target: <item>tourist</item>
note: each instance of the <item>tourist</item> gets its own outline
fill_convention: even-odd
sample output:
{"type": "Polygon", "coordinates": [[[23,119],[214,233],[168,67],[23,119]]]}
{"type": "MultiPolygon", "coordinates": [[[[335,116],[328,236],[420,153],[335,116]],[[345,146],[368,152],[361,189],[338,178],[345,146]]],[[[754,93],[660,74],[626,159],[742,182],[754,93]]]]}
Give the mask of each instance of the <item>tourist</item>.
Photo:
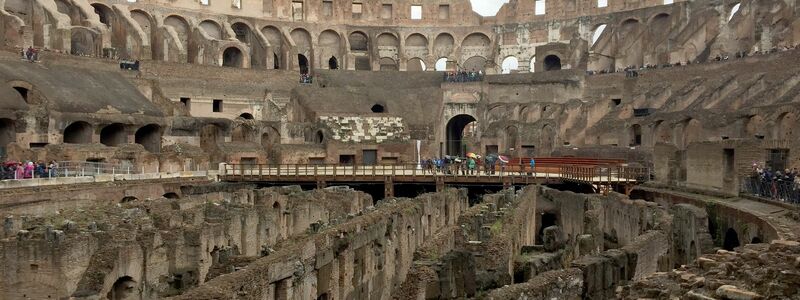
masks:
{"type": "Polygon", "coordinates": [[[34,51],[35,51],[32,46],[30,46],[25,53],[26,57],[29,62],[34,62],[33,57],[34,59],[34,51]]]}
{"type": "Polygon", "coordinates": [[[532,172],[534,176],[536,176],[535,163],[535,159],[533,157],[530,159],[530,163],[529,163],[531,171],[528,175],[531,175],[532,172]]]}
{"type": "Polygon", "coordinates": [[[58,163],[54,160],[52,160],[48,166],[49,177],[58,177],[58,163]]]}
{"type": "Polygon", "coordinates": [[[468,157],[467,166],[469,171],[469,175],[473,175],[475,174],[476,164],[477,166],[475,159],[470,157],[469,159],[468,157]]]}

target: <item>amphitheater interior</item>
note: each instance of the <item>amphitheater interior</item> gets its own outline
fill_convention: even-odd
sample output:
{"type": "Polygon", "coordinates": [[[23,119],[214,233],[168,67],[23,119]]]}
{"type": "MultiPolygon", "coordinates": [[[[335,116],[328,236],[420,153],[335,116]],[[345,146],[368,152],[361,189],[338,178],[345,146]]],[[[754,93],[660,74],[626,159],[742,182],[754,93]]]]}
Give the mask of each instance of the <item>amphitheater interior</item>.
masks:
{"type": "Polygon", "coordinates": [[[466,0],[0,0],[0,208],[0,299],[633,299],[800,299],[800,88],[800,4],[795,0],[508,0],[494,16],[480,16],[466,0]],[[443,166],[428,163],[446,157],[443,166]],[[43,165],[26,170],[28,161],[43,165]]]}

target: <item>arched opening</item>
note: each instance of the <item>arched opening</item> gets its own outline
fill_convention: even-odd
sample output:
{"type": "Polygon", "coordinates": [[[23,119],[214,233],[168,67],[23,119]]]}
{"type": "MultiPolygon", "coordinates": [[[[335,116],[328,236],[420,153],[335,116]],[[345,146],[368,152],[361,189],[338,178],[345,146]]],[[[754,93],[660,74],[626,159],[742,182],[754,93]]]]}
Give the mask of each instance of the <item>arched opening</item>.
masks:
{"type": "Polygon", "coordinates": [[[384,57],[379,60],[380,68],[381,71],[396,71],[398,70],[396,61],[392,58],[384,57]]]}
{"type": "Polygon", "coordinates": [[[740,3],[736,3],[731,9],[730,13],[728,17],[728,21],[731,21],[736,15],[739,12],[740,8],[740,3]]]}
{"type": "Polygon", "coordinates": [[[634,124],[631,128],[631,135],[630,146],[640,146],[642,143],[642,138],[641,125],[637,124],[634,124]]]}
{"type": "Polygon", "coordinates": [[[243,53],[239,48],[235,47],[230,47],[225,49],[223,53],[223,59],[222,66],[227,67],[235,67],[239,68],[243,67],[243,53]]]}
{"type": "Polygon", "coordinates": [[[539,222],[539,228],[537,231],[537,235],[535,240],[535,244],[539,245],[543,245],[543,237],[544,229],[553,226],[557,226],[557,215],[553,213],[546,212],[541,214],[539,222]]]}
{"type": "Polygon", "coordinates": [[[162,132],[160,126],[155,124],[149,124],[137,130],[135,134],[135,143],[143,145],[146,150],[152,153],[159,153],[161,148],[161,138],[162,132]]]}
{"type": "Polygon", "coordinates": [[[451,55],[451,53],[454,47],[454,40],[453,36],[447,33],[443,33],[438,35],[434,41],[434,55],[441,56],[447,56],[451,55]]]}
{"type": "Polygon", "coordinates": [[[428,41],[426,37],[421,34],[417,33],[415,33],[410,35],[406,38],[405,47],[427,48],[428,44],[428,41]]]}
{"type": "Polygon", "coordinates": [[[168,192],[164,194],[163,193],[163,197],[167,199],[180,199],[180,197],[177,193],[173,192],[168,192]]]}
{"type": "Polygon", "coordinates": [[[512,56],[508,56],[510,57],[505,58],[502,63],[502,74],[509,74],[518,70],[519,67],[519,63],[517,58],[512,56]]]}
{"type": "Polygon", "coordinates": [[[95,15],[96,14],[97,14],[100,22],[110,27],[112,26],[112,21],[113,11],[108,7],[99,3],[94,3],[90,5],[94,8],[95,15]]]}
{"type": "Polygon", "coordinates": [[[257,134],[256,130],[247,124],[240,124],[232,130],[231,137],[231,141],[236,142],[245,142],[249,143],[252,142],[256,142],[257,134]]]}
{"type": "Polygon", "coordinates": [[[309,72],[309,68],[308,59],[302,54],[298,54],[298,66],[301,74],[308,74],[309,72]]]}
{"type": "Polygon", "coordinates": [[[371,111],[374,113],[384,113],[385,111],[384,105],[376,104],[372,106],[371,111]]]}
{"type": "Polygon", "coordinates": [[[336,70],[339,68],[338,65],[338,59],[337,61],[336,57],[331,57],[328,62],[329,69],[332,70],[336,70]]]}
{"type": "Polygon", "coordinates": [[[471,123],[478,121],[472,116],[463,114],[455,116],[449,120],[446,126],[446,143],[447,147],[446,152],[449,155],[462,157],[466,155],[465,147],[466,145],[464,139],[465,131],[471,123]]]}
{"type": "Polygon", "coordinates": [[[505,152],[513,157],[520,156],[514,152],[518,150],[517,143],[517,139],[519,135],[518,130],[516,126],[508,126],[505,130],[505,152]]]}
{"type": "Polygon", "coordinates": [[[253,120],[254,118],[252,114],[248,113],[243,113],[239,115],[240,118],[248,120],[253,120]]]}
{"type": "Polygon", "coordinates": [[[280,69],[280,61],[278,56],[276,55],[278,54],[273,54],[273,63],[274,61],[273,68],[276,69],[280,69]]]}
{"type": "Polygon", "coordinates": [[[776,139],[784,139],[788,140],[794,138],[794,129],[796,125],[796,117],[794,113],[788,112],[781,115],[778,119],[777,134],[776,139]]]}
{"type": "Polygon", "coordinates": [[[176,15],[172,15],[165,18],[163,22],[165,26],[169,26],[173,28],[177,35],[178,41],[181,45],[183,50],[182,53],[173,53],[179,51],[172,51],[173,48],[164,47],[165,52],[164,55],[164,60],[175,61],[182,62],[177,59],[182,55],[186,55],[185,61],[190,63],[194,60],[188,55],[189,43],[189,39],[191,34],[191,30],[186,20],[182,17],[176,15]]]}
{"type": "Polygon", "coordinates": [[[361,51],[365,52],[368,51],[368,38],[364,33],[360,32],[354,32],[350,34],[348,39],[350,44],[350,51],[361,51]]]}
{"type": "Polygon", "coordinates": [[[136,201],[139,199],[133,196],[124,196],[120,202],[121,203],[127,203],[131,202],[136,201]]]}
{"type": "Polygon", "coordinates": [[[735,248],[740,246],[740,243],[739,238],[737,232],[732,228],[730,228],[726,231],[723,243],[723,249],[730,251],[733,251],[735,248]]]}
{"type": "Polygon", "coordinates": [[[76,26],[71,29],[70,52],[72,55],[83,56],[90,56],[95,54],[95,33],[91,30],[87,28],[83,27],[78,27],[76,26]]]}
{"type": "Polygon", "coordinates": [[[217,22],[209,20],[205,20],[199,24],[199,28],[209,36],[214,39],[219,40],[221,40],[223,36],[222,35],[222,31],[221,27],[217,22]]]}
{"type": "Polygon", "coordinates": [[[753,237],[751,241],[751,244],[758,244],[763,243],[762,239],[759,237],[753,237]]]}
{"type": "Polygon", "coordinates": [[[270,127],[265,130],[261,137],[261,145],[266,149],[268,149],[280,143],[280,135],[278,131],[270,127]]]}
{"type": "Polygon", "coordinates": [[[322,144],[324,141],[324,133],[320,130],[316,132],[315,137],[315,143],[320,144],[322,144]]]}
{"type": "Polygon", "coordinates": [[[4,119],[0,119],[0,148],[4,148],[9,144],[16,141],[16,134],[15,121],[8,119],[2,118],[4,119]]]}
{"type": "Polygon", "coordinates": [[[106,298],[110,300],[123,300],[131,298],[135,296],[136,288],[137,284],[132,277],[128,276],[123,276],[116,280],[112,286],[110,291],[107,293],[106,298]]]}
{"type": "Polygon", "coordinates": [[[87,144],[92,142],[92,128],[90,124],[82,121],[78,121],[71,124],[64,129],[63,138],[63,142],[66,144],[87,144]]]}
{"type": "Polygon", "coordinates": [[[561,60],[558,56],[554,55],[549,55],[545,57],[544,62],[544,70],[547,71],[557,70],[561,70],[562,67],[561,60]]]}
{"type": "Polygon", "coordinates": [[[447,63],[448,59],[443,57],[438,59],[435,64],[435,70],[438,71],[448,71],[447,67],[447,63]]]}
{"type": "Polygon", "coordinates": [[[13,87],[20,95],[23,100],[27,103],[29,103],[29,98],[28,100],[29,95],[29,91],[27,88],[18,86],[14,86],[16,87],[13,87]]]}
{"type": "Polygon", "coordinates": [[[603,34],[604,33],[607,26],[607,24],[599,24],[593,32],[590,46],[594,46],[603,34]]]}
{"type": "Polygon", "coordinates": [[[465,38],[462,43],[462,47],[470,47],[474,48],[479,47],[491,47],[491,41],[489,37],[482,33],[472,33],[465,38]]]}
{"type": "Polygon", "coordinates": [[[466,60],[463,64],[463,69],[464,71],[485,73],[485,66],[487,61],[485,58],[478,56],[473,56],[466,60]]]}
{"type": "Polygon", "coordinates": [[[261,34],[265,37],[269,44],[269,48],[267,53],[273,53],[273,69],[280,69],[281,65],[282,65],[281,60],[284,54],[282,47],[284,38],[281,32],[275,27],[270,26],[266,26],[261,29],[261,34]]]}
{"type": "Polygon", "coordinates": [[[420,71],[426,71],[427,69],[425,62],[422,59],[418,58],[413,58],[408,61],[406,70],[411,72],[420,71]]]}
{"type": "Polygon", "coordinates": [[[250,27],[246,24],[239,22],[232,24],[231,27],[235,35],[236,39],[243,43],[248,44],[250,44],[250,27]]]}
{"type": "Polygon", "coordinates": [[[107,146],[114,147],[127,142],[127,136],[124,125],[119,123],[115,123],[106,126],[101,129],[100,136],[100,142],[107,146]]]}

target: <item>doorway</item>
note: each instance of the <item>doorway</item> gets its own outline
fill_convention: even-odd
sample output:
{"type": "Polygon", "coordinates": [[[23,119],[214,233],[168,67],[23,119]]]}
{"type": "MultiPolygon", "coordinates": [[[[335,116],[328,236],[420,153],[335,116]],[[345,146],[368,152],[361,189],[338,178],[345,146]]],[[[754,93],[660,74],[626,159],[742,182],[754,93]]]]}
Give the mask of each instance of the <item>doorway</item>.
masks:
{"type": "Polygon", "coordinates": [[[363,164],[366,165],[376,165],[377,163],[377,150],[363,150],[362,152],[362,156],[363,164]]]}

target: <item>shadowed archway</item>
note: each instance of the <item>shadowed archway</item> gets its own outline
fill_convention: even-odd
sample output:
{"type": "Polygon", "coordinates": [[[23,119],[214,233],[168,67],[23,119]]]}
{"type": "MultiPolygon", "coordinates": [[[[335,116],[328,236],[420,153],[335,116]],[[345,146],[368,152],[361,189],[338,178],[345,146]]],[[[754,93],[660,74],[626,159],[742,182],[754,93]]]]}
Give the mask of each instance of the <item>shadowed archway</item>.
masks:
{"type": "Polygon", "coordinates": [[[478,121],[473,116],[463,114],[452,117],[448,122],[446,126],[446,143],[447,147],[446,154],[456,156],[462,156],[466,155],[464,147],[464,131],[470,123],[478,121]]]}

